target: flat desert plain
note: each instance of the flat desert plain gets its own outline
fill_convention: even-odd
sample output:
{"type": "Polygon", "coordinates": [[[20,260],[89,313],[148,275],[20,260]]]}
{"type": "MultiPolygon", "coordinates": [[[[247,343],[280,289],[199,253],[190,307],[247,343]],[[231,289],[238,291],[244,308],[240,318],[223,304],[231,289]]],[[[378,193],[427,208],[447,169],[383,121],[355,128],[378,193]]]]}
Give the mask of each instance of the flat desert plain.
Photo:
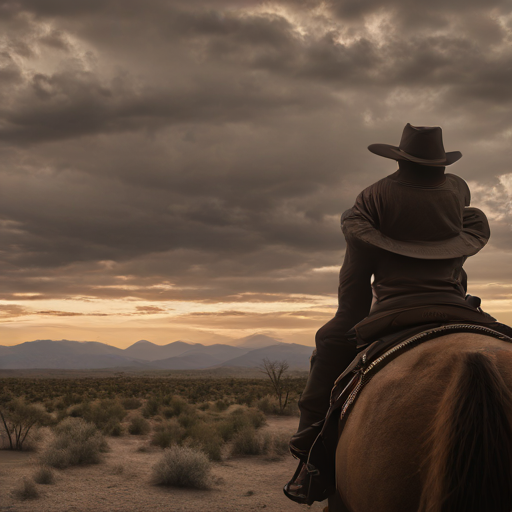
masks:
{"type": "MultiPolygon", "coordinates": [[[[207,490],[195,490],[156,486],[151,484],[152,467],[162,454],[162,450],[155,447],[145,452],[136,451],[139,447],[148,443],[148,436],[134,436],[124,435],[120,437],[108,437],[110,451],[104,454],[103,462],[95,465],[77,466],[55,471],[55,483],[50,485],[36,485],[40,496],[33,500],[19,500],[12,495],[12,491],[24,477],[31,477],[38,467],[37,453],[0,451],[0,512],[156,512],[160,511],[179,512],[236,512],[264,510],[269,512],[322,511],[327,503],[316,503],[310,507],[293,503],[283,495],[282,486],[292,476],[297,462],[289,455],[277,461],[269,461],[263,456],[227,457],[221,462],[212,463],[212,487],[207,490]]],[[[261,430],[292,435],[297,426],[297,417],[270,417],[261,430]]]]}

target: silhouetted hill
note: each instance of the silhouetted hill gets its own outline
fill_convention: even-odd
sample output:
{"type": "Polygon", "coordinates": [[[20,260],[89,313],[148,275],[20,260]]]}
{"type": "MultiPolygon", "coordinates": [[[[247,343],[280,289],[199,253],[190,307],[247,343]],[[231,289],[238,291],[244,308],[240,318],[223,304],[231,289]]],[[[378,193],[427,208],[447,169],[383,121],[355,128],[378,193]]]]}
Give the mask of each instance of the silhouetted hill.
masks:
{"type": "Polygon", "coordinates": [[[135,366],[146,367],[145,362],[141,362],[133,358],[126,357],[122,349],[97,342],[82,342],[66,340],[55,341],[51,340],[38,340],[31,342],[27,342],[6,348],[10,349],[7,354],[0,354],[0,368],[6,369],[29,368],[72,369],[92,369],[108,367],[120,367],[135,366]]]}
{"type": "Polygon", "coordinates": [[[201,344],[189,343],[181,341],[177,341],[164,345],[158,345],[146,340],[141,340],[123,350],[125,356],[148,361],[154,361],[178,356],[197,346],[204,347],[201,344]]]}
{"type": "Polygon", "coordinates": [[[252,350],[276,345],[285,344],[273,338],[265,335],[258,334],[254,334],[234,341],[233,344],[235,346],[252,350]]]}
{"type": "Polygon", "coordinates": [[[240,348],[227,345],[218,344],[207,346],[199,344],[180,356],[151,362],[153,366],[163,369],[174,369],[178,370],[185,369],[201,369],[219,365],[225,361],[243,355],[249,351],[240,348]]]}
{"type": "Polygon", "coordinates": [[[179,341],[164,345],[157,345],[143,339],[124,350],[98,342],[82,342],[66,340],[55,341],[51,340],[38,340],[8,347],[0,345],[0,369],[84,369],[123,368],[189,370],[219,367],[255,367],[261,364],[263,358],[274,360],[287,360],[291,368],[307,369],[312,348],[301,345],[281,343],[267,336],[257,335],[241,339],[242,344],[265,344],[273,340],[273,345],[251,350],[247,347],[220,344],[208,345],[196,344],[179,341]]]}
{"type": "Polygon", "coordinates": [[[222,363],[223,367],[233,366],[254,367],[261,365],[263,359],[266,358],[272,361],[281,360],[286,360],[290,368],[297,369],[309,369],[309,359],[312,353],[313,347],[296,344],[291,344],[281,343],[281,344],[250,351],[246,354],[222,363]]]}

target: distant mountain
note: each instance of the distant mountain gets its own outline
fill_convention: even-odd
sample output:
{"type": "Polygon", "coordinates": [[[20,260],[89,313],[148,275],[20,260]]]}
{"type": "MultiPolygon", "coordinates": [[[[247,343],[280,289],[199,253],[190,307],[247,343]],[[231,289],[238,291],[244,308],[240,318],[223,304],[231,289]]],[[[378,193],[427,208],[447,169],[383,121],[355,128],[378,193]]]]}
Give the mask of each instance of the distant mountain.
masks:
{"type": "Polygon", "coordinates": [[[4,355],[8,354],[12,352],[11,347],[7,346],[1,346],[0,344],[0,357],[4,355]]]}
{"type": "Polygon", "coordinates": [[[55,341],[51,340],[37,340],[32,342],[27,342],[17,345],[8,347],[9,351],[5,354],[0,352],[0,368],[4,369],[37,368],[60,369],[89,369],[136,366],[145,367],[145,363],[125,356],[123,350],[109,345],[96,342],[82,342],[66,340],[55,341]]]}
{"type": "Polygon", "coordinates": [[[124,350],[98,342],[82,342],[66,340],[55,341],[51,340],[38,340],[8,347],[0,345],[0,369],[93,369],[122,367],[126,368],[184,370],[201,369],[219,367],[255,367],[261,364],[263,358],[274,360],[286,360],[291,368],[308,369],[312,347],[278,342],[272,338],[262,335],[255,335],[239,340],[240,346],[219,344],[209,345],[196,344],[179,341],[164,345],[157,345],[143,339],[124,350]],[[251,350],[250,345],[265,345],[251,350]]]}
{"type": "Polygon", "coordinates": [[[258,349],[270,346],[284,344],[276,339],[265,335],[258,334],[254,334],[234,341],[232,345],[242,348],[251,349],[258,349]]]}
{"type": "Polygon", "coordinates": [[[203,348],[203,345],[195,343],[189,343],[181,341],[177,341],[164,345],[158,345],[146,340],[140,340],[124,350],[124,355],[128,357],[149,361],[159,360],[178,356],[198,346],[203,348]]]}
{"type": "Polygon", "coordinates": [[[178,357],[174,357],[152,362],[154,366],[164,369],[201,369],[219,365],[226,361],[240,356],[246,354],[248,350],[227,345],[218,344],[206,346],[198,345],[178,357]]]}
{"type": "Polygon", "coordinates": [[[263,359],[266,358],[272,361],[278,361],[285,360],[288,362],[290,369],[309,369],[309,359],[312,353],[313,347],[296,344],[281,343],[281,344],[250,351],[246,354],[224,362],[221,366],[226,367],[232,366],[247,367],[256,367],[261,365],[263,359]]]}
{"type": "Polygon", "coordinates": [[[222,344],[204,345],[198,344],[192,348],[181,354],[181,356],[186,356],[199,353],[203,353],[208,354],[214,357],[223,361],[243,355],[250,350],[246,348],[236,347],[229,345],[222,344]]]}

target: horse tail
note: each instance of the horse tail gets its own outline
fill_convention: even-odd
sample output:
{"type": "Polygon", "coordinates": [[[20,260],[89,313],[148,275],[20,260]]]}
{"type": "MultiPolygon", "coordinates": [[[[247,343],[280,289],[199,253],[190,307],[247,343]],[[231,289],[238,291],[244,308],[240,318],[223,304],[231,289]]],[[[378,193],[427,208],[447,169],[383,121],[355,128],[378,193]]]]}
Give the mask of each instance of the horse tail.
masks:
{"type": "Polygon", "coordinates": [[[512,508],[512,396],[494,362],[481,352],[463,354],[461,364],[444,395],[432,426],[430,442],[431,451],[418,512],[510,512],[512,508]]]}

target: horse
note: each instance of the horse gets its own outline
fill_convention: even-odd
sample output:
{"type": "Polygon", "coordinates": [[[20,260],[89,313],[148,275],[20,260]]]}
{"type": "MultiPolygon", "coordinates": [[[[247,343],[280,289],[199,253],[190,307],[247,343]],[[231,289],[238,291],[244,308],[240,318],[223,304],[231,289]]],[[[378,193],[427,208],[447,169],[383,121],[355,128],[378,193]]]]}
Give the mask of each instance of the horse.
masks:
{"type": "Polygon", "coordinates": [[[512,508],[512,343],[477,333],[452,333],[430,340],[402,354],[383,367],[362,390],[344,425],[336,450],[336,494],[329,499],[328,512],[510,512],[512,508]]]}

